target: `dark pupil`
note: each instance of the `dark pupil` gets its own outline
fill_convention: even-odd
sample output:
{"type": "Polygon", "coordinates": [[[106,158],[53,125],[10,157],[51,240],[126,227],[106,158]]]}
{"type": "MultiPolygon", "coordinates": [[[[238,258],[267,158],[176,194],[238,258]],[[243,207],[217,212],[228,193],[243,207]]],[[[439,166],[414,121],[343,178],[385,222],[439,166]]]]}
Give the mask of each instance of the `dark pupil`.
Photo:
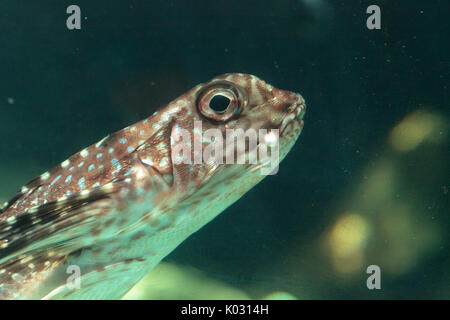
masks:
{"type": "Polygon", "coordinates": [[[220,95],[216,95],[210,100],[209,105],[209,107],[213,110],[218,113],[220,113],[224,112],[227,108],[230,102],[230,99],[224,96],[220,95]]]}

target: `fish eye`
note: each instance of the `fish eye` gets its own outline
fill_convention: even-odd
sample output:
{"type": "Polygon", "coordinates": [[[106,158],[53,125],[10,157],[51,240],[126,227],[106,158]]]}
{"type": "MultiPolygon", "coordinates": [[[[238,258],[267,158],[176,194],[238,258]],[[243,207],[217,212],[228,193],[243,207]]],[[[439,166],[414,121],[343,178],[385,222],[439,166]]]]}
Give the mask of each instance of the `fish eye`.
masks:
{"type": "Polygon", "coordinates": [[[231,101],[229,98],[224,96],[220,94],[216,94],[216,95],[212,97],[213,98],[209,101],[209,105],[210,109],[211,109],[217,113],[222,113],[226,111],[231,101]]]}
{"type": "Polygon", "coordinates": [[[200,113],[209,120],[220,122],[225,122],[237,115],[242,111],[244,103],[244,96],[241,89],[232,83],[225,81],[219,81],[221,82],[216,82],[200,91],[197,100],[197,107],[200,113]]]}

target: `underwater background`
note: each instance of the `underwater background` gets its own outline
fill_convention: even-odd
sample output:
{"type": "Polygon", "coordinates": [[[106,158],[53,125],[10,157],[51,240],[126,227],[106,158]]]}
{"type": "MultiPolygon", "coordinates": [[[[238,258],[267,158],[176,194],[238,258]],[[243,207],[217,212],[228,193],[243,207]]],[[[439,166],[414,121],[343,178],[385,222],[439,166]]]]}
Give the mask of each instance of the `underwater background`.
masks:
{"type": "Polygon", "coordinates": [[[142,119],[196,85],[222,73],[237,72],[254,74],[275,86],[301,93],[308,104],[304,130],[296,145],[283,162],[277,175],[269,176],[228,209],[184,242],[125,297],[133,299],[245,299],[249,298],[316,299],[450,299],[449,202],[449,1],[347,1],[317,0],[267,1],[39,1],[3,0],[0,4],[0,202],[7,201],[23,184],[109,133],[142,119]],[[83,17],[81,30],[68,30],[66,8],[72,4],[79,5],[83,17]],[[368,30],[366,8],[373,3],[381,7],[381,30],[368,30]],[[379,265],[381,272],[381,290],[369,290],[366,285],[368,265],[379,265]]]}

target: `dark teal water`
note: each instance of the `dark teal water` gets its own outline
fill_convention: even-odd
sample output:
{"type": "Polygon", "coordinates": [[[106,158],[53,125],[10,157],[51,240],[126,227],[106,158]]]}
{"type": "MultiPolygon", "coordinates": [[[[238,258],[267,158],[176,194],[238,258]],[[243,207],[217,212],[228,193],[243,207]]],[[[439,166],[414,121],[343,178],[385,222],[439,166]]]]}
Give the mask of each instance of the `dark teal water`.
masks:
{"type": "Polygon", "coordinates": [[[448,174],[449,28],[447,14],[450,8],[448,1],[376,1],[382,10],[380,30],[368,30],[366,9],[372,1],[194,1],[58,1],[8,1],[0,3],[0,200],[4,200],[31,178],[109,133],[145,117],[188,89],[221,73],[238,72],[255,74],[277,87],[299,92],[305,97],[308,107],[304,130],[297,144],[282,164],[278,175],[269,177],[215,220],[185,242],[167,260],[182,265],[195,266],[209,276],[242,289],[255,298],[277,291],[286,291],[300,298],[450,298],[448,234],[449,230],[448,174]],[[65,10],[69,4],[79,4],[83,17],[81,30],[67,31],[65,10]],[[382,274],[382,290],[368,290],[366,286],[366,266],[379,264],[382,274]]]}

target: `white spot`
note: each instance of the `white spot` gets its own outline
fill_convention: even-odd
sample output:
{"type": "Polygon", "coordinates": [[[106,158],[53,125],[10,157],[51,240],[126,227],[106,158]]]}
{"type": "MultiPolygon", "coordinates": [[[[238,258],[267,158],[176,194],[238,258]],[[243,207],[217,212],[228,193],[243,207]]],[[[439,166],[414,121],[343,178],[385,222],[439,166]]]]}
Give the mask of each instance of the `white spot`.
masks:
{"type": "Polygon", "coordinates": [[[12,224],[16,222],[16,217],[14,216],[7,218],[6,221],[8,224],[12,224]]]}
{"type": "Polygon", "coordinates": [[[25,264],[26,263],[32,259],[32,256],[30,255],[20,260],[21,265],[22,264],[25,264]]]}
{"type": "Polygon", "coordinates": [[[11,278],[15,281],[19,281],[22,277],[20,274],[16,273],[12,274],[11,278]]]}
{"type": "Polygon", "coordinates": [[[49,172],[46,172],[40,176],[41,180],[47,180],[50,176],[49,172]]]}
{"type": "Polygon", "coordinates": [[[31,208],[30,208],[28,212],[31,214],[36,213],[38,210],[38,206],[36,206],[31,208]]]}
{"type": "Polygon", "coordinates": [[[265,135],[264,140],[267,144],[269,146],[275,146],[277,143],[279,138],[277,134],[276,135],[274,131],[271,131],[265,135]]]}
{"type": "Polygon", "coordinates": [[[80,194],[82,198],[84,198],[88,196],[90,192],[90,190],[82,190],[80,194]]]}
{"type": "Polygon", "coordinates": [[[166,157],[164,157],[160,160],[159,165],[160,167],[164,167],[167,166],[168,162],[168,158],[166,157]]]}
{"type": "Polygon", "coordinates": [[[159,138],[162,138],[164,134],[164,131],[159,131],[156,136],[159,138]]]}
{"type": "Polygon", "coordinates": [[[54,185],[61,177],[61,175],[57,176],[51,183],[51,185],[54,185]]]}
{"type": "Polygon", "coordinates": [[[24,185],[21,189],[21,192],[24,193],[28,192],[30,190],[25,186],[24,185]]]}
{"type": "Polygon", "coordinates": [[[66,184],[70,182],[72,178],[72,175],[70,175],[66,177],[65,182],[66,184]]]}
{"type": "Polygon", "coordinates": [[[170,119],[170,113],[166,113],[162,116],[161,120],[164,122],[168,122],[170,119]]]}
{"type": "Polygon", "coordinates": [[[31,264],[28,264],[28,266],[30,269],[34,269],[35,265],[33,263],[29,263],[31,264]]]}
{"type": "Polygon", "coordinates": [[[78,187],[79,185],[80,190],[84,190],[86,186],[85,185],[85,178],[83,177],[81,178],[80,178],[78,182],[78,187]]]}
{"type": "Polygon", "coordinates": [[[157,147],[159,149],[165,150],[167,148],[167,144],[164,142],[160,142],[157,147]]]}
{"type": "Polygon", "coordinates": [[[104,141],[109,137],[109,136],[110,135],[106,136],[101,140],[97,143],[96,144],[96,148],[99,148],[104,141]]]}
{"type": "Polygon", "coordinates": [[[154,123],[153,125],[152,123],[152,128],[156,130],[160,129],[161,127],[162,126],[158,123],[154,123]]]}
{"type": "Polygon", "coordinates": [[[153,160],[151,156],[149,156],[147,157],[143,159],[142,158],[142,162],[150,166],[153,166],[153,160]]]}
{"type": "Polygon", "coordinates": [[[83,158],[86,158],[89,154],[88,150],[86,149],[85,149],[81,151],[80,154],[83,158]]]}
{"type": "Polygon", "coordinates": [[[109,183],[105,185],[104,185],[102,189],[107,192],[111,192],[114,188],[114,187],[113,183],[109,183]]]}
{"type": "Polygon", "coordinates": [[[144,169],[140,166],[141,167],[137,167],[136,170],[136,178],[140,180],[141,179],[145,177],[146,175],[144,169]]]}
{"type": "Polygon", "coordinates": [[[132,132],[136,131],[136,126],[133,126],[130,130],[130,132],[132,132]]]}
{"type": "Polygon", "coordinates": [[[68,167],[70,164],[70,160],[65,160],[65,161],[61,163],[61,167],[64,168],[68,167]]]}

